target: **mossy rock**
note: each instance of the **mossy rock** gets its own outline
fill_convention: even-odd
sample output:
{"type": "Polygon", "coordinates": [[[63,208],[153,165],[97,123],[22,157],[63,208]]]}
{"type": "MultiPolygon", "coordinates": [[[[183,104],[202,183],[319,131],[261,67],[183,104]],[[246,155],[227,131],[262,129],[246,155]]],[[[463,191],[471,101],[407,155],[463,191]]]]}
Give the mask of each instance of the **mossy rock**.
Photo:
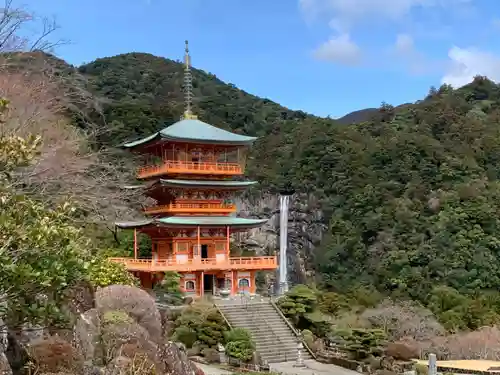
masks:
{"type": "Polygon", "coordinates": [[[102,324],[106,325],[107,324],[130,324],[134,323],[134,319],[127,314],[126,312],[119,310],[111,310],[113,311],[108,311],[104,313],[102,320],[102,324]]]}

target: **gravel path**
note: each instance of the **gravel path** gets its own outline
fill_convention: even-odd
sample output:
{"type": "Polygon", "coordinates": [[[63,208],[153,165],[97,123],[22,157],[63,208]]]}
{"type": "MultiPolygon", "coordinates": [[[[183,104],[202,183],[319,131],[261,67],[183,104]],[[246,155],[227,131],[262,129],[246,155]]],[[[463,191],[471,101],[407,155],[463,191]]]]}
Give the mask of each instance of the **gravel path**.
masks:
{"type": "Polygon", "coordinates": [[[348,369],[330,364],[326,364],[318,362],[315,360],[304,360],[305,367],[295,367],[295,362],[287,362],[271,364],[271,371],[278,372],[283,374],[292,375],[324,375],[328,374],[333,375],[359,375],[359,373],[348,369]]]}
{"type": "MultiPolygon", "coordinates": [[[[330,364],[325,364],[312,360],[308,360],[304,361],[305,367],[295,367],[295,362],[287,362],[271,364],[271,371],[281,373],[287,375],[360,375],[355,371],[350,370],[330,364]]],[[[198,363],[194,363],[207,375],[232,375],[233,372],[221,369],[215,366],[198,363]]]]}
{"type": "Polygon", "coordinates": [[[233,374],[233,372],[221,369],[215,366],[208,365],[195,362],[195,365],[204,372],[205,375],[229,375],[233,374]]]}

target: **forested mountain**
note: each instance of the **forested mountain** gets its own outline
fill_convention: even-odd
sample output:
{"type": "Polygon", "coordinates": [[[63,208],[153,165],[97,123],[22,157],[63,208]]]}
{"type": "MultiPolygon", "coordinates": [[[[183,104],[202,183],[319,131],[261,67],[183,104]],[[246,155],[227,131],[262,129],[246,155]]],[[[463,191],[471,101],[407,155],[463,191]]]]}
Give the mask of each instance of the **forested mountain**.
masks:
{"type": "MultiPolygon", "coordinates": [[[[383,105],[373,113],[368,121],[349,125],[287,109],[273,102],[250,95],[200,70],[194,70],[195,112],[206,122],[242,133],[260,136],[249,161],[249,174],[260,181],[262,190],[272,191],[289,182],[298,192],[313,195],[330,228],[315,251],[317,272],[326,287],[342,290],[361,284],[375,287],[383,292],[415,298],[427,303],[434,288],[442,285],[452,287],[464,294],[500,289],[500,87],[487,79],[478,77],[470,84],[456,91],[447,86],[430,90],[426,98],[414,104],[397,107],[383,105]]],[[[147,54],[132,53],[98,60],[78,68],[79,74],[87,80],[88,87],[98,101],[104,115],[94,120],[111,130],[100,142],[113,146],[122,141],[152,132],[178,119],[182,111],[182,64],[147,54]]]]}
{"type": "MultiPolygon", "coordinates": [[[[431,90],[426,99],[414,105],[406,105],[396,109],[388,105],[381,107],[369,121],[349,126],[284,108],[268,100],[255,97],[217,79],[214,75],[194,70],[195,110],[203,120],[218,126],[261,137],[250,160],[250,173],[261,181],[264,188],[278,187],[288,181],[299,191],[311,193],[321,199],[321,208],[331,219],[331,233],[319,250],[320,270],[334,280],[348,284],[362,280],[382,288],[411,290],[412,295],[423,297],[432,284],[444,283],[459,289],[500,288],[500,180],[500,88],[485,78],[478,78],[471,84],[459,90],[444,86],[438,90],[431,90]]],[[[118,126],[118,135],[111,139],[118,141],[149,133],[177,119],[182,111],[182,64],[146,54],[133,53],[97,60],[78,69],[88,78],[95,93],[105,99],[103,106],[106,122],[118,126]]]]}

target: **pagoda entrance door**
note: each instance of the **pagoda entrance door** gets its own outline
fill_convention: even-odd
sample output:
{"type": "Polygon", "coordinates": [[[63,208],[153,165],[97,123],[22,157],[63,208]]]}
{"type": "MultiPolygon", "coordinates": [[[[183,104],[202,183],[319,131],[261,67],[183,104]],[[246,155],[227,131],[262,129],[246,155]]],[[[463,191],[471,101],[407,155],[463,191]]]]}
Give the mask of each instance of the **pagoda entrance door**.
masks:
{"type": "Polygon", "coordinates": [[[201,258],[203,259],[207,259],[208,257],[208,245],[201,245],[201,258]]]}
{"type": "Polygon", "coordinates": [[[203,276],[203,282],[204,290],[204,294],[212,294],[214,289],[214,276],[211,274],[206,274],[206,272],[203,276]]]}

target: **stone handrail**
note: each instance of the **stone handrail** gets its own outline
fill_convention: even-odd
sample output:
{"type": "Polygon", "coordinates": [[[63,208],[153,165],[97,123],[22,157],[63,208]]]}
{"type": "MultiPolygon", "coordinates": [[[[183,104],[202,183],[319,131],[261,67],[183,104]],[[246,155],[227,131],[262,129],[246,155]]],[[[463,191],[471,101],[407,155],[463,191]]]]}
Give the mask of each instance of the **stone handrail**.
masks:
{"type": "Polygon", "coordinates": [[[312,351],[303,338],[301,334],[290,322],[283,313],[277,304],[270,297],[270,302],[273,307],[278,313],[292,331],[297,337],[306,349],[311,355],[315,360],[316,358],[316,354],[312,351]]]}
{"type": "Polygon", "coordinates": [[[216,303],[213,304],[213,305],[221,315],[223,318],[225,322],[231,331],[232,327],[230,323],[222,311],[216,303]]]}

